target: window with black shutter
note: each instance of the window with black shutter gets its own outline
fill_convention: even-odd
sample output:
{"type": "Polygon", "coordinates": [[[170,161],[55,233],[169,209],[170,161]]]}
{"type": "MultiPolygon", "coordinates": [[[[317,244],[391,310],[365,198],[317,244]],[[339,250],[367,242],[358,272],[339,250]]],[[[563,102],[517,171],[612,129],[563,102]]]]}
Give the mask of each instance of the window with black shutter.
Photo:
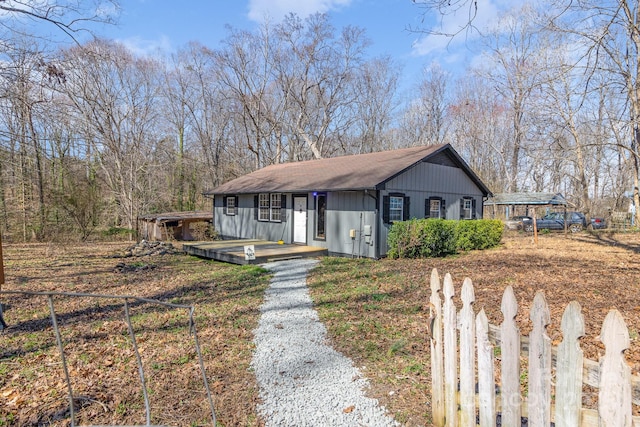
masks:
{"type": "Polygon", "coordinates": [[[476,202],[474,198],[470,197],[463,197],[460,201],[460,219],[475,219],[476,217],[475,210],[476,206],[476,202]]]}
{"type": "Polygon", "coordinates": [[[441,197],[430,197],[425,200],[425,218],[446,218],[446,211],[445,200],[441,197]]]}
{"type": "Polygon", "coordinates": [[[390,193],[389,195],[383,196],[383,221],[386,223],[392,223],[398,221],[403,221],[409,219],[410,199],[401,193],[390,193]]]}

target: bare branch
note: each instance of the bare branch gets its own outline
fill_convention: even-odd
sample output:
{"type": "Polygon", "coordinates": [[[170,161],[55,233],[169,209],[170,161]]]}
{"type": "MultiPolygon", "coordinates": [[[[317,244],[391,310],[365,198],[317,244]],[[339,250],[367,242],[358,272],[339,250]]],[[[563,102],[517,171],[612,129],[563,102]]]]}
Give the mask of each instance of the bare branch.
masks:
{"type": "Polygon", "coordinates": [[[0,12],[4,15],[7,22],[3,22],[2,26],[11,34],[24,34],[20,20],[28,19],[52,25],[78,44],[77,35],[81,32],[91,32],[87,24],[113,24],[116,16],[120,9],[117,0],[96,0],[92,2],[77,0],[49,0],[37,2],[20,0],[0,0],[0,12]]]}
{"type": "Polygon", "coordinates": [[[460,13],[467,13],[466,21],[454,31],[445,31],[438,29],[436,25],[418,28],[413,27],[409,27],[409,31],[427,33],[425,34],[444,36],[452,38],[464,32],[469,32],[473,30],[478,31],[478,28],[473,24],[478,14],[478,7],[477,0],[412,0],[415,5],[423,10],[422,15],[422,23],[424,24],[430,14],[436,15],[436,22],[442,23],[442,19],[447,16],[454,16],[460,13]],[[441,19],[437,19],[438,15],[441,19]]]}

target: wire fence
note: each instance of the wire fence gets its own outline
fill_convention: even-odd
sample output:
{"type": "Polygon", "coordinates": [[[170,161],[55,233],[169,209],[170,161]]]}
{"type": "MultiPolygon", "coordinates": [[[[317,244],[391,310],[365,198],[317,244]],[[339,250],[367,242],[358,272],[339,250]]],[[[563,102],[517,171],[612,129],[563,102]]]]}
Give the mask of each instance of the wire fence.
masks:
{"type": "MultiPolygon", "coordinates": [[[[144,403],[146,426],[152,426],[152,412],[145,370],[132,320],[131,306],[147,304],[186,311],[188,320],[188,328],[194,347],[213,427],[216,425],[216,416],[211,392],[207,378],[204,362],[197,334],[194,315],[195,307],[191,305],[177,304],[157,300],[125,295],[107,295],[87,293],[57,292],[6,291],[0,291],[0,302],[5,296],[30,297],[41,297],[46,299],[50,319],[57,346],[66,385],[66,392],[68,401],[70,422],[71,427],[76,427],[76,414],[74,402],[77,398],[74,394],[73,386],[65,352],[65,341],[63,337],[64,324],[59,321],[61,315],[56,312],[56,299],[63,298],[76,298],[105,299],[121,301],[131,347],[135,356],[137,367],[138,378],[144,403]]],[[[12,328],[11,321],[7,322],[7,318],[0,303],[0,332],[12,328]]]]}

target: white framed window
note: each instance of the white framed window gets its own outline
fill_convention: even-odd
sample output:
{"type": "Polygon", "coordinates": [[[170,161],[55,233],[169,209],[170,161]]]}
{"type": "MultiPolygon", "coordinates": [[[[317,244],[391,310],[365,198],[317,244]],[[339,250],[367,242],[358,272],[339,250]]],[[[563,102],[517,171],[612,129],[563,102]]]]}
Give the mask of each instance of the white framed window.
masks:
{"type": "Polygon", "coordinates": [[[257,214],[255,218],[259,221],[270,222],[282,222],[282,211],[285,207],[285,200],[281,193],[261,193],[256,197],[255,206],[257,210],[257,214]]]}
{"type": "Polygon", "coordinates": [[[281,193],[270,193],[270,221],[275,222],[281,222],[281,193]]]}
{"type": "Polygon", "coordinates": [[[389,221],[393,222],[396,221],[403,221],[404,204],[404,197],[400,196],[390,196],[389,201],[389,221]]]}
{"type": "Polygon", "coordinates": [[[464,198],[463,201],[463,210],[462,215],[463,219],[473,219],[473,199],[469,198],[464,198]]]}
{"type": "Polygon", "coordinates": [[[270,198],[268,193],[259,193],[258,208],[258,221],[270,221],[270,198]]]}
{"type": "Polygon", "coordinates": [[[441,216],[441,200],[432,198],[433,199],[429,199],[429,218],[440,218],[441,216]]]}
{"type": "Polygon", "coordinates": [[[225,214],[228,215],[232,216],[237,214],[236,196],[226,196],[225,199],[225,214]]]}
{"type": "Polygon", "coordinates": [[[409,219],[410,205],[410,197],[409,197],[402,193],[391,193],[382,197],[382,219],[385,224],[391,224],[397,221],[404,221],[409,219]]]}

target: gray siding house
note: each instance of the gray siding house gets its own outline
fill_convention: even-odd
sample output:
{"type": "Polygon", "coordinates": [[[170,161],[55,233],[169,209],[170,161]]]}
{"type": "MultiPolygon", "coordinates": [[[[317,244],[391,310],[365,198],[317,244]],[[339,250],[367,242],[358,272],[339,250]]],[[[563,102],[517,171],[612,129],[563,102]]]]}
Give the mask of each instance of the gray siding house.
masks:
{"type": "Polygon", "coordinates": [[[491,193],[479,178],[448,143],[357,155],[272,165],[233,180],[204,193],[213,199],[213,225],[223,239],[260,239],[327,248],[329,254],[376,258],[387,254],[387,236],[393,222],[415,218],[476,219],[482,216],[484,199],[491,193]]]}

